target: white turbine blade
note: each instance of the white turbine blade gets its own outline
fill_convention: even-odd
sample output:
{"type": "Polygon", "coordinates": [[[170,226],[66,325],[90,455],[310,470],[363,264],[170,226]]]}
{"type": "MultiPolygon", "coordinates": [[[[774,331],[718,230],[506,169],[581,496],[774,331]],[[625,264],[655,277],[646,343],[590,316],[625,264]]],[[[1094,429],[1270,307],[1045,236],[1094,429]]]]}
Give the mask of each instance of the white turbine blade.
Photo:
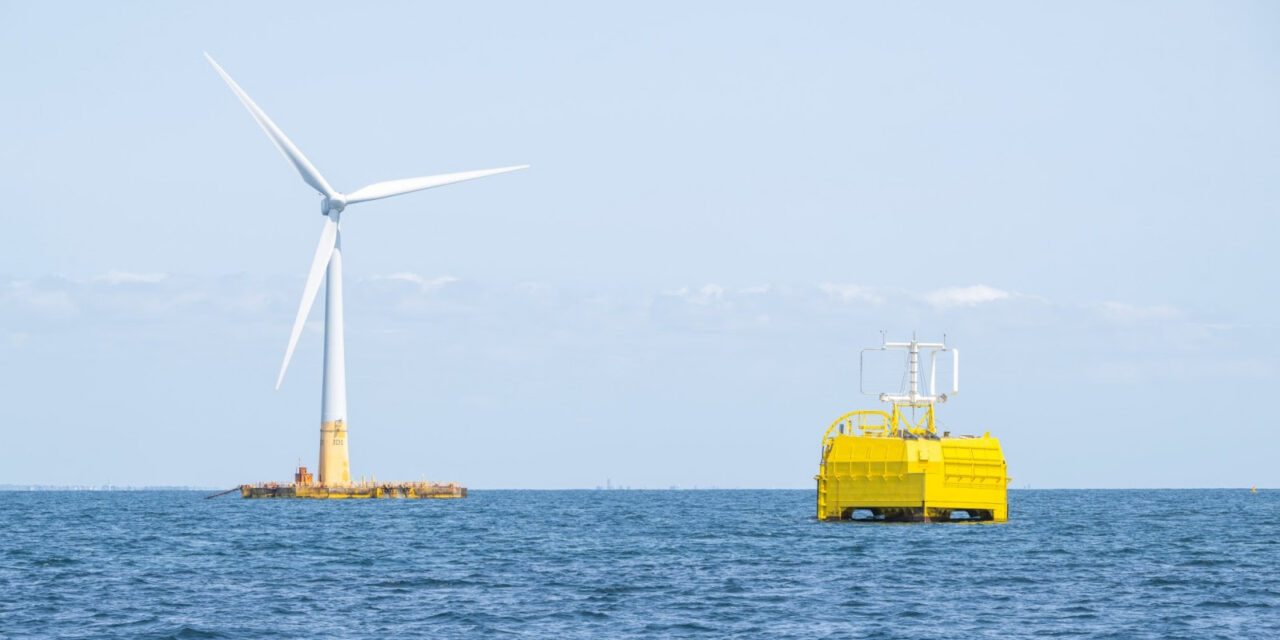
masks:
{"type": "Polygon", "coordinates": [[[396,180],[376,183],[363,187],[345,196],[345,200],[349,204],[378,199],[450,184],[528,168],[530,164],[510,167],[462,172],[396,180]]]}
{"type": "Polygon", "coordinates": [[[331,258],[336,242],[338,224],[331,218],[327,216],[304,289],[303,295],[292,330],[286,352],[275,387],[278,390],[285,374],[306,319],[317,295],[320,283],[331,258]]]}
{"type": "Polygon", "coordinates": [[[295,168],[305,181],[323,195],[331,197],[337,194],[323,177],[300,151],[207,52],[204,55],[255,119],[277,148],[295,168]]]}

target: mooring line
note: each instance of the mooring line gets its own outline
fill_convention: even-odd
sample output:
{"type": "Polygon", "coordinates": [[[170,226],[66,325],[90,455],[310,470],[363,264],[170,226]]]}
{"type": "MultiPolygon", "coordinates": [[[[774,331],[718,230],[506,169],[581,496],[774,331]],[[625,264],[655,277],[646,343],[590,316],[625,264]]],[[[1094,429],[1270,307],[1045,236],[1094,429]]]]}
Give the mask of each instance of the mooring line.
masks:
{"type": "Polygon", "coordinates": [[[214,494],[205,496],[205,499],[209,499],[218,497],[241,489],[240,485],[230,489],[214,494]]]}

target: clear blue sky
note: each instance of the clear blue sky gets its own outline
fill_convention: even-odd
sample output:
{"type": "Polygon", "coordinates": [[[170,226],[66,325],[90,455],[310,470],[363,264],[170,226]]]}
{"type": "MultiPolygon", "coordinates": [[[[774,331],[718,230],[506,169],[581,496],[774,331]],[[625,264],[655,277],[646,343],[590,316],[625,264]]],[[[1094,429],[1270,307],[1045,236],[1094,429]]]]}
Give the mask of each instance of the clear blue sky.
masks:
{"type": "Polygon", "coordinates": [[[0,402],[5,408],[0,483],[233,484],[286,477],[296,459],[315,463],[321,350],[318,307],[281,391],[271,390],[321,221],[317,202],[200,55],[209,50],[340,190],[392,178],[530,162],[532,170],[359,206],[343,216],[353,473],[460,481],[474,487],[766,487],[811,487],[822,431],[840,413],[876,404],[857,394],[857,350],[890,336],[947,337],[964,352],[963,392],[939,412],[948,429],[1001,436],[1016,487],[1280,486],[1280,436],[1270,402],[1278,387],[1276,213],[1280,184],[1280,11],[1274,3],[596,3],[81,3],[0,1],[0,181],[5,197],[0,275],[0,402]]]}

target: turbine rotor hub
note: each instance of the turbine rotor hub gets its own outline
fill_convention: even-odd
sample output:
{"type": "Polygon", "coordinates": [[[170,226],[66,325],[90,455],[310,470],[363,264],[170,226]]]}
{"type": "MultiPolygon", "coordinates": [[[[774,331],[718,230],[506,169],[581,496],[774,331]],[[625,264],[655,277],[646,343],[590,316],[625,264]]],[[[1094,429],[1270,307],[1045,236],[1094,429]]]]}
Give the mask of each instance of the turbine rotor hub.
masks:
{"type": "Polygon", "coordinates": [[[322,215],[327,215],[331,213],[340,213],[344,210],[347,203],[343,194],[338,194],[332,197],[324,197],[321,202],[321,209],[322,215]]]}

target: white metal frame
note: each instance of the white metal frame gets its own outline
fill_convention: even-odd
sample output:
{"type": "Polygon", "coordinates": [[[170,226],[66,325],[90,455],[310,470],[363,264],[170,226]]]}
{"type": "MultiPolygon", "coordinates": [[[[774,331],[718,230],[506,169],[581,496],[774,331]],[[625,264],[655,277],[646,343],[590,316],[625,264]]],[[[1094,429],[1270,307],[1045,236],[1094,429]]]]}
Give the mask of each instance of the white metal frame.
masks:
{"type": "Polygon", "coordinates": [[[860,389],[864,394],[877,396],[883,402],[895,404],[929,404],[946,402],[949,397],[959,393],[959,349],[946,347],[945,341],[938,343],[919,342],[914,334],[910,342],[891,342],[883,341],[881,347],[864,348],[860,355],[860,389]],[[908,354],[908,386],[905,394],[898,394],[867,392],[862,386],[865,354],[869,351],[886,351],[889,350],[905,350],[908,354]],[[943,352],[951,353],[952,359],[952,387],[949,393],[937,393],[936,381],[938,354],[943,352]],[[919,393],[919,355],[922,348],[930,351],[930,369],[928,395],[919,393]]]}

